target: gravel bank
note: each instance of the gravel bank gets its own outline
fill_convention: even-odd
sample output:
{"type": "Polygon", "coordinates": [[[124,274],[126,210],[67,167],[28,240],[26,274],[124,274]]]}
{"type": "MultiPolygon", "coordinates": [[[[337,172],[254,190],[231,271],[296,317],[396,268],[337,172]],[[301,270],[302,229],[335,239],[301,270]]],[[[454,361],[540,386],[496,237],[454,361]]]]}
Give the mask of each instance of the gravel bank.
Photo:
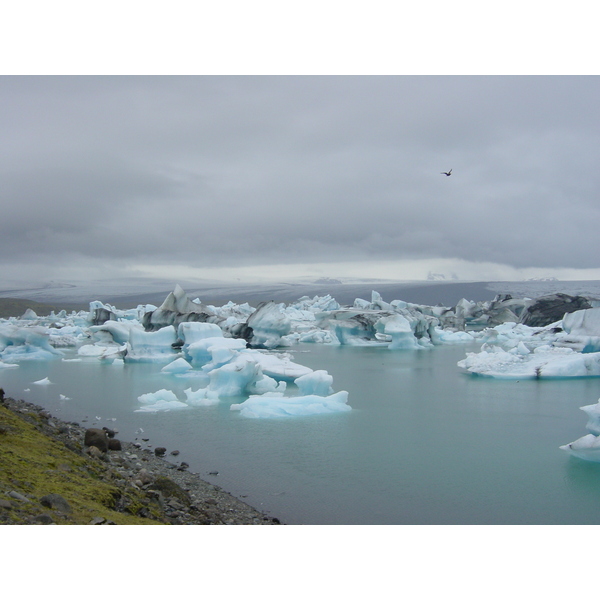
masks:
{"type": "MultiPolygon", "coordinates": [[[[186,463],[174,464],[158,456],[138,443],[120,441],[120,449],[103,452],[84,444],[86,428],[77,423],[61,421],[39,406],[20,400],[2,398],[0,402],[0,524],[180,524],[191,525],[214,524],[249,525],[279,524],[279,520],[267,516],[188,470],[186,463]],[[98,498],[105,492],[84,493],[88,482],[92,485],[102,485],[109,499],[100,504],[91,501],[86,504],[85,498],[98,498]],[[56,455],[51,461],[47,460],[50,455],[56,455]],[[22,446],[26,438],[28,446],[22,446]]],[[[118,446],[113,437],[112,445],[118,446]]]]}

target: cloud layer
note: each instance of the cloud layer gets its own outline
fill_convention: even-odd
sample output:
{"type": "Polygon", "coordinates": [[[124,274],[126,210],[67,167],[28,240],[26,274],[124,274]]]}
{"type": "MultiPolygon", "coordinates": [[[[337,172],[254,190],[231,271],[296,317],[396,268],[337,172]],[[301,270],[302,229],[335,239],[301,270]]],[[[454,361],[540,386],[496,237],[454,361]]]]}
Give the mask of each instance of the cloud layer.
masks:
{"type": "Polygon", "coordinates": [[[103,264],[106,272],[129,265],[179,265],[195,268],[335,262],[364,263],[440,258],[505,264],[517,268],[598,268],[600,211],[597,149],[600,145],[600,79],[593,77],[318,76],[262,77],[12,77],[0,77],[1,177],[0,265],[43,270],[54,264],[103,264]],[[453,167],[451,178],[439,173],[453,167]]]}

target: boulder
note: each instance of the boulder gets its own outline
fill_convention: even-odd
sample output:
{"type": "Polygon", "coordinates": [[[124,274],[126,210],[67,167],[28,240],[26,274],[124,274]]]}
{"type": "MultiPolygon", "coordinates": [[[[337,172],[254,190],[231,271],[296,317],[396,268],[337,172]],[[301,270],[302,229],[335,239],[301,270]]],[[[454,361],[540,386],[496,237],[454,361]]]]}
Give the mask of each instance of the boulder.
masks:
{"type": "Polygon", "coordinates": [[[101,429],[94,428],[90,428],[86,430],[84,440],[84,445],[87,447],[94,446],[102,452],[106,452],[109,448],[109,438],[107,432],[101,429]]]}
{"type": "Polygon", "coordinates": [[[109,438],[108,441],[108,449],[114,451],[121,451],[122,449],[121,441],[115,438],[109,438]]]}
{"type": "Polygon", "coordinates": [[[186,505],[191,505],[191,499],[190,494],[172,480],[166,477],[158,477],[152,485],[152,488],[161,492],[165,498],[176,498],[186,505]]]}
{"type": "Polygon", "coordinates": [[[60,495],[55,493],[51,493],[42,497],[40,501],[42,505],[47,507],[58,511],[62,513],[71,513],[71,508],[69,504],[65,498],[60,495]]]}

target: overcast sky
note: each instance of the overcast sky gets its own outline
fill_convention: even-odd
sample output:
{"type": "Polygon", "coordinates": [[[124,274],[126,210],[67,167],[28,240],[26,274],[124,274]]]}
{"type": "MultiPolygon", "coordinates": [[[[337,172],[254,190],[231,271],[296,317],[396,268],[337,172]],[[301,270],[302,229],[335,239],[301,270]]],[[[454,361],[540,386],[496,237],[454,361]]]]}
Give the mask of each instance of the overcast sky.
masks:
{"type": "Polygon", "coordinates": [[[600,168],[600,78],[593,76],[253,76],[121,77],[1,76],[0,81],[0,202],[0,274],[6,279],[50,279],[133,275],[232,278],[314,276],[352,276],[424,279],[430,270],[465,279],[519,278],[529,276],[600,277],[600,168]],[[440,174],[453,168],[450,178],[440,174]]]}

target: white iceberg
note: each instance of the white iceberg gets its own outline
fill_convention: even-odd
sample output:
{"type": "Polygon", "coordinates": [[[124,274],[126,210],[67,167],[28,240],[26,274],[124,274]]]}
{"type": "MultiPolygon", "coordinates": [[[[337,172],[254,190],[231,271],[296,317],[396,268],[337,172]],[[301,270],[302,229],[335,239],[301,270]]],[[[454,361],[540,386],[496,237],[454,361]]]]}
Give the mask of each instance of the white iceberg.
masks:
{"type": "Polygon", "coordinates": [[[332,386],[333,382],[333,378],[326,370],[317,370],[295,379],[294,383],[297,385],[302,395],[309,395],[328,396],[334,393],[332,386]]]}
{"type": "Polygon", "coordinates": [[[253,346],[261,346],[267,348],[274,348],[282,345],[282,338],[291,332],[292,324],[285,311],[285,306],[283,303],[277,304],[271,301],[260,303],[254,313],[248,317],[247,324],[252,330],[252,337],[251,342],[253,346]]]}
{"type": "Polygon", "coordinates": [[[230,410],[239,411],[241,416],[248,418],[273,418],[307,416],[346,412],[350,411],[351,407],[347,404],[348,392],[342,391],[325,397],[316,395],[311,395],[292,397],[286,397],[279,393],[265,394],[258,396],[250,396],[245,402],[231,405],[230,410]]]}
{"type": "Polygon", "coordinates": [[[517,344],[512,350],[506,351],[499,347],[485,345],[480,353],[467,353],[467,357],[457,363],[459,367],[470,373],[496,378],[513,379],[558,378],[583,377],[600,377],[600,353],[581,354],[569,348],[563,348],[546,345],[540,346],[529,352],[526,346],[517,344]]]}
{"type": "Polygon", "coordinates": [[[63,353],[55,348],[50,344],[50,334],[48,328],[36,325],[32,325],[27,327],[22,327],[11,324],[2,324],[0,327],[0,359],[6,363],[12,363],[27,360],[48,360],[63,356],[63,353]]]}
{"type": "Polygon", "coordinates": [[[190,363],[195,368],[199,368],[207,366],[207,370],[224,364],[230,361],[240,354],[239,352],[246,349],[246,342],[241,339],[227,338],[221,337],[209,337],[197,340],[188,345],[184,345],[183,350],[185,356],[190,363]]]}
{"type": "Polygon", "coordinates": [[[183,391],[186,395],[186,401],[189,406],[209,406],[218,404],[220,400],[217,392],[205,388],[201,388],[196,391],[193,391],[189,388],[183,391]]]}
{"type": "Polygon", "coordinates": [[[138,397],[138,400],[143,406],[136,410],[135,412],[155,412],[180,409],[189,408],[188,404],[180,401],[172,390],[162,389],[152,393],[146,393],[138,397]]]}
{"type": "Polygon", "coordinates": [[[177,338],[175,329],[171,324],[157,331],[151,332],[135,329],[131,329],[125,359],[126,362],[170,362],[178,356],[173,347],[177,338]]]}
{"type": "Polygon", "coordinates": [[[181,374],[186,373],[192,369],[192,365],[181,356],[174,361],[164,366],[161,370],[161,372],[172,374],[181,374]]]}
{"type": "Polygon", "coordinates": [[[236,396],[243,395],[248,387],[262,376],[260,365],[250,357],[240,355],[237,359],[227,363],[220,367],[212,370],[209,374],[210,380],[209,389],[221,396],[236,396]]]}

